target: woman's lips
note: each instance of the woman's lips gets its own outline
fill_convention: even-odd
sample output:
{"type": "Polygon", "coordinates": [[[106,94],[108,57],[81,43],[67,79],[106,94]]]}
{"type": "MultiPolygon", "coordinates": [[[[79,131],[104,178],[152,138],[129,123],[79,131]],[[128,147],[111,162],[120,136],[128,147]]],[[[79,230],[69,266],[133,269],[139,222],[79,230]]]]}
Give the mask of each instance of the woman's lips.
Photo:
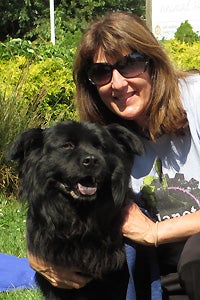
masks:
{"type": "Polygon", "coordinates": [[[129,98],[135,95],[136,93],[136,91],[134,91],[127,94],[115,95],[113,95],[113,99],[114,98],[117,100],[121,101],[125,101],[129,98]]]}

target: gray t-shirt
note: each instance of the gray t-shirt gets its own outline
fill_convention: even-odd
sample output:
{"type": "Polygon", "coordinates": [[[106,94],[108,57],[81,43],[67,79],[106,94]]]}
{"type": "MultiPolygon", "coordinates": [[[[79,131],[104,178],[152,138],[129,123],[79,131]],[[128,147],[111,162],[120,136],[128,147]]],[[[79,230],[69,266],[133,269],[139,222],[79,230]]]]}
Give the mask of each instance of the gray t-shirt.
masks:
{"type": "Polygon", "coordinates": [[[189,128],[185,130],[185,135],[179,136],[164,135],[155,142],[150,141],[142,138],[144,143],[145,153],[144,155],[136,157],[133,166],[131,180],[131,186],[133,190],[138,196],[138,201],[140,205],[148,208],[153,217],[157,218],[159,221],[191,213],[200,209],[200,75],[197,74],[187,77],[186,81],[180,80],[180,86],[182,102],[187,114],[189,124],[189,128]]]}

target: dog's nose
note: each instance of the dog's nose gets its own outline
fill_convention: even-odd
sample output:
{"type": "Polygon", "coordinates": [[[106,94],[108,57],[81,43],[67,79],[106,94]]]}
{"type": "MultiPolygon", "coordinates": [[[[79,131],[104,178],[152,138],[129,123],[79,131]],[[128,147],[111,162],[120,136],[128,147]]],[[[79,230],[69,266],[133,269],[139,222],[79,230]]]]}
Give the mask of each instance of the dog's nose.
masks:
{"type": "Polygon", "coordinates": [[[90,167],[95,165],[97,161],[97,157],[96,159],[94,155],[89,155],[87,156],[83,159],[82,164],[86,167],[90,167]]]}

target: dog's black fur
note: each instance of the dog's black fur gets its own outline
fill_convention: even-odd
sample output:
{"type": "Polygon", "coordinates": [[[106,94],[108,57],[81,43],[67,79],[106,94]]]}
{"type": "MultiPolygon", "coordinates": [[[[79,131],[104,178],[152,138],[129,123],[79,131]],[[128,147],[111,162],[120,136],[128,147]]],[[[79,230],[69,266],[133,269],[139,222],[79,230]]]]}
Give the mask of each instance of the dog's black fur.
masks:
{"type": "Polygon", "coordinates": [[[140,140],[132,133],[124,127],[114,124],[103,127],[85,122],[81,123],[71,121],[67,121],[46,129],[35,128],[29,129],[20,135],[18,139],[10,146],[9,155],[11,159],[19,161],[19,176],[21,180],[21,190],[22,198],[28,201],[27,230],[27,247],[31,253],[52,263],[67,268],[74,266],[84,274],[91,276],[95,279],[85,287],[77,290],[58,289],[52,286],[40,275],[36,272],[36,278],[45,298],[49,300],[61,299],[70,300],[125,300],[128,275],[121,231],[121,225],[123,220],[122,209],[126,204],[129,179],[134,156],[142,153],[142,146],[140,140]]]}

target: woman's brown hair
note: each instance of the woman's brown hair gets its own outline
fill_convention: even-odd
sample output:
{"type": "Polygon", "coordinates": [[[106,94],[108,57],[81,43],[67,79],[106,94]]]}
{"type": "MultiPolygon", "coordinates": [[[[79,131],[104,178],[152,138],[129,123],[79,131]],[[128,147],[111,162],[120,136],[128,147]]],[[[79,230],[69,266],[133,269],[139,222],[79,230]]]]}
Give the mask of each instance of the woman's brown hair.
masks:
{"type": "Polygon", "coordinates": [[[127,12],[113,12],[100,19],[94,21],[85,32],[78,48],[74,64],[74,78],[76,86],[76,103],[79,114],[81,120],[85,120],[102,124],[107,124],[112,122],[125,123],[129,124],[133,129],[136,124],[132,121],[125,121],[110,111],[101,100],[97,90],[95,86],[91,84],[87,77],[87,72],[88,66],[92,64],[94,57],[100,49],[107,55],[116,59],[120,59],[124,50],[129,51],[136,51],[149,57],[150,61],[150,73],[152,84],[151,104],[147,116],[149,133],[153,141],[159,136],[165,133],[174,133],[179,134],[187,124],[187,117],[181,102],[178,84],[179,79],[185,77],[184,73],[175,69],[171,62],[159,43],[143,21],[137,16],[127,12]]]}

